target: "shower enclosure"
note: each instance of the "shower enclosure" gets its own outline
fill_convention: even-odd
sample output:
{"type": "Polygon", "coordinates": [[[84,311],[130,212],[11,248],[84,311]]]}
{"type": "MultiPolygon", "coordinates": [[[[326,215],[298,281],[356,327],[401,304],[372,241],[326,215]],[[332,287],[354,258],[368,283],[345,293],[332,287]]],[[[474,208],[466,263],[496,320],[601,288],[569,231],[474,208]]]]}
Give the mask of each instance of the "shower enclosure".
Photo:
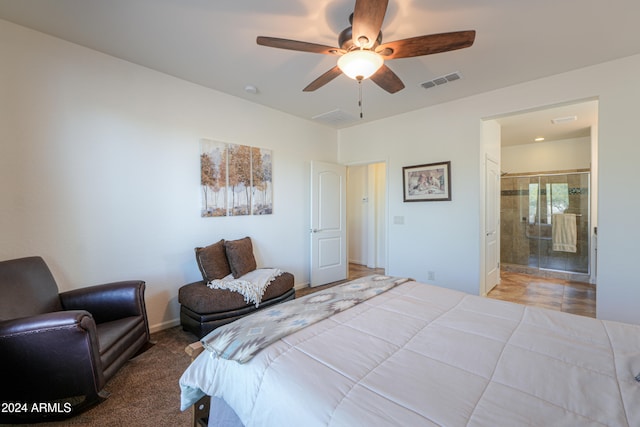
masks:
{"type": "Polygon", "coordinates": [[[574,173],[530,175],[522,176],[502,176],[501,181],[501,265],[503,269],[537,274],[541,272],[566,272],[571,280],[588,281],[590,272],[590,172],[576,172],[574,173]]]}

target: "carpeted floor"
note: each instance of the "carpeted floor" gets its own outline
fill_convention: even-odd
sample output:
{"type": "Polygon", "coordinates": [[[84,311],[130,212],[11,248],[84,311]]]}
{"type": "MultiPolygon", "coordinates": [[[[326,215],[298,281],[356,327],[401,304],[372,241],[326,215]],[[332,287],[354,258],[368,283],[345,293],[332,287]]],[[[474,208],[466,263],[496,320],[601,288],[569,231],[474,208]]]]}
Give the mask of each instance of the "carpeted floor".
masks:
{"type": "Polygon", "coordinates": [[[65,421],[34,424],[41,427],[56,426],[144,427],[185,426],[191,426],[191,411],[180,412],[180,392],[178,380],[191,361],[184,348],[198,339],[189,333],[182,331],[181,327],[174,327],[151,335],[155,345],[142,354],[131,360],[106,384],[105,390],[111,393],[108,399],[85,412],[65,421]]]}

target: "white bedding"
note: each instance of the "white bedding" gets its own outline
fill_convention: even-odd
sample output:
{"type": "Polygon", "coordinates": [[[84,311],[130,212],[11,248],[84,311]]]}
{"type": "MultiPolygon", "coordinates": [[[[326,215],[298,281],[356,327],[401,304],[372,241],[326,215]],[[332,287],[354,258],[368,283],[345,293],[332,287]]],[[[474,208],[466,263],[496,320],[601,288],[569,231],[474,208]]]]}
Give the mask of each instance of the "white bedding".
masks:
{"type": "Polygon", "coordinates": [[[206,350],[193,362],[180,379],[182,410],[186,409],[204,394],[222,398],[236,413],[245,426],[352,426],[359,425],[436,426],[543,426],[640,426],[640,383],[633,378],[640,372],[640,326],[603,321],[483,298],[415,282],[408,282],[358,305],[279,340],[262,351],[246,364],[214,357],[206,350]]]}

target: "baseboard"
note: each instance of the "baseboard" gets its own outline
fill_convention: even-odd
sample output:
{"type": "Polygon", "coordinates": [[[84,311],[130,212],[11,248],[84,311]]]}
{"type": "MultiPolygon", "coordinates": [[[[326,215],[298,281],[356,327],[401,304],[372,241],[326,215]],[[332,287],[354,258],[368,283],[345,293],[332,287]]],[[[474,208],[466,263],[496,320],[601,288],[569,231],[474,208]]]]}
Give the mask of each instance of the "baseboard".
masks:
{"type": "Polygon", "coordinates": [[[303,283],[299,283],[295,285],[294,284],[294,289],[297,290],[306,288],[310,286],[310,283],[308,282],[301,282],[303,283]]]}
{"type": "Polygon", "coordinates": [[[160,331],[174,327],[180,325],[180,321],[178,317],[175,319],[171,320],[152,325],[149,326],[150,333],[160,332],[160,331]]]}

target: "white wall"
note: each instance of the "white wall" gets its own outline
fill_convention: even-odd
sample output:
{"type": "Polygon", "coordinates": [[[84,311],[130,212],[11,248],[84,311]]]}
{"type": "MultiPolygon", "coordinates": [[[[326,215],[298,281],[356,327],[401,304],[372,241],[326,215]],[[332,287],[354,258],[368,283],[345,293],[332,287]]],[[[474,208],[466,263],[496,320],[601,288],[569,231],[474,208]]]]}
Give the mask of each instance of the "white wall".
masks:
{"type": "Polygon", "coordinates": [[[141,279],[147,282],[146,301],[152,330],[178,323],[177,291],[181,285],[200,279],[192,248],[220,240],[252,236],[258,265],[279,267],[294,273],[298,285],[309,281],[309,197],[309,161],[337,161],[336,131],[77,46],[0,20],[0,204],[0,260],[33,255],[44,256],[62,291],[122,279],[141,279]],[[256,217],[200,218],[199,140],[203,138],[273,149],[274,215],[256,217]]]}
{"type": "Polygon", "coordinates": [[[503,172],[513,173],[541,172],[586,169],[591,168],[591,137],[585,137],[554,141],[542,142],[502,147],[501,154],[501,168],[503,172]]]}
{"type": "Polygon", "coordinates": [[[640,287],[635,266],[640,258],[640,229],[634,221],[640,202],[634,193],[638,157],[637,102],[640,97],[640,56],[635,56],[471,97],[339,131],[337,139],[341,152],[336,160],[336,132],[296,118],[0,21],[0,234],[0,259],[37,254],[44,255],[63,291],[103,281],[138,278],[148,282],[147,300],[152,326],[169,325],[178,318],[177,289],[185,282],[198,279],[192,248],[221,238],[254,237],[258,263],[292,270],[298,283],[308,281],[308,164],[311,159],[348,164],[365,163],[388,159],[388,273],[426,281],[426,271],[435,271],[437,284],[478,294],[480,280],[482,168],[486,148],[481,140],[481,119],[595,97],[599,99],[598,159],[599,167],[599,205],[597,317],[640,323],[640,287]],[[207,219],[199,218],[198,141],[201,137],[274,149],[274,216],[207,219]],[[401,167],[447,160],[452,162],[452,202],[403,203],[401,167]],[[404,225],[394,224],[395,217],[404,219],[404,225]]]}
{"type": "Polygon", "coordinates": [[[368,124],[340,130],[340,162],[348,163],[364,162],[387,158],[388,204],[388,274],[404,276],[427,282],[427,271],[435,271],[435,283],[478,294],[479,261],[479,229],[478,206],[480,186],[478,181],[480,148],[478,141],[481,120],[465,120],[456,104],[444,104],[439,107],[424,109],[368,124]],[[403,203],[402,186],[402,167],[436,162],[451,161],[452,176],[451,183],[452,201],[422,202],[403,203]],[[468,144],[473,139],[476,144],[468,144]]]}
{"type": "Polygon", "coordinates": [[[637,126],[637,101],[640,97],[640,86],[636,77],[640,74],[640,55],[590,67],[419,110],[387,119],[346,129],[339,132],[339,158],[344,163],[366,162],[371,159],[388,158],[389,188],[389,261],[389,274],[407,276],[425,281],[427,270],[436,272],[436,284],[477,294],[480,288],[481,210],[480,194],[484,172],[481,167],[486,148],[482,144],[481,119],[595,97],[599,99],[598,159],[599,175],[597,316],[640,324],[640,310],[636,309],[640,296],[640,286],[636,265],[640,255],[640,230],[635,221],[635,213],[640,212],[640,198],[635,195],[637,160],[640,156],[639,132],[637,126]],[[452,202],[402,203],[402,166],[450,160],[452,169],[452,202]],[[403,217],[404,225],[394,224],[394,217],[403,217]]]}

